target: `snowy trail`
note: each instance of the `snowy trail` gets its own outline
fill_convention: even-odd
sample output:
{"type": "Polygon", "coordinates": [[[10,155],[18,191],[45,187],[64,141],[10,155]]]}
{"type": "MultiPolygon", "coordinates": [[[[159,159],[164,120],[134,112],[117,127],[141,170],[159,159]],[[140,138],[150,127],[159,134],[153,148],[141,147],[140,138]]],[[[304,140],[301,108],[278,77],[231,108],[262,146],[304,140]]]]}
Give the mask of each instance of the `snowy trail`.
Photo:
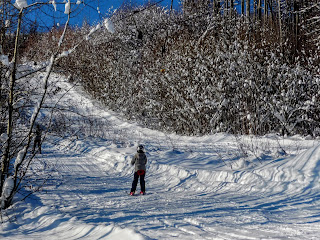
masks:
{"type": "MultiPolygon", "coordinates": [[[[108,147],[88,151],[87,147],[91,144],[76,141],[72,143],[66,142],[56,150],[64,152],[66,145],[75,164],[70,164],[70,157],[59,157],[59,166],[58,171],[65,182],[71,181],[74,192],[66,182],[56,190],[58,194],[54,199],[59,200],[57,205],[63,213],[73,216],[88,224],[115,224],[126,229],[131,228],[152,239],[170,239],[174,238],[193,239],[257,239],[261,237],[274,238],[312,239],[308,233],[312,234],[318,228],[312,227],[311,222],[319,222],[320,216],[314,215],[314,208],[319,205],[319,193],[312,188],[306,195],[303,191],[289,191],[286,181],[279,181],[278,175],[284,174],[280,167],[289,161],[274,163],[279,169],[268,179],[266,174],[263,187],[257,186],[254,191],[252,182],[255,178],[255,174],[249,171],[203,170],[191,170],[181,166],[158,163],[165,161],[167,155],[174,155],[171,150],[167,154],[163,154],[165,159],[158,159],[158,154],[149,153],[150,165],[148,169],[147,185],[150,190],[149,194],[145,196],[130,197],[125,193],[130,187],[132,175],[132,169],[127,165],[133,148],[118,148],[112,144],[108,147]],[[85,153],[77,156],[80,151],[85,153]],[[302,228],[296,225],[303,224],[302,228]]],[[[290,161],[297,161],[301,156],[308,155],[304,160],[308,160],[311,152],[320,151],[316,147],[290,161]]],[[[270,171],[270,167],[267,163],[267,167],[256,170],[261,174],[270,171]]],[[[290,173],[286,175],[293,178],[298,176],[290,173]]],[[[196,161],[197,154],[191,153],[196,161]]],[[[307,187],[310,181],[305,182],[307,187]]],[[[52,198],[53,192],[48,195],[52,198]]]]}
{"type": "MultiPolygon", "coordinates": [[[[150,130],[119,120],[114,113],[105,112],[82,93],[72,88],[61,104],[74,107],[73,112],[94,116],[111,124],[106,138],[80,139],[69,137],[62,140],[56,137],[49,137],[43,152],[31,167],[35,173],[40,169],[47,173],[48,180],[43,191],[35,193],[32,198],[25,203],[8,211],[8,215],[16,217],[16,222],[2,224],[0,231],[0,239],[44,239],[84,239],[238,239],[317,239],[320,232],[320,186],[319,182],[320,166],[320,146],[318,142],[294,138],[283,140],[280,145],[291,155],[283,156],[273,159],[271,155],[264,155],[259,152],[244,157],[234,136],[223,134],[201,137],[183,137],[165,134],[150,130]],[[130,197],[127,193],[131,186],[133,170],[129,163],[138,143],[145,144],[149,161],[146,175],[147,195],[130,197]]],[[[248,147],[253,141],[262,148],[278,151],[279,140],[275,140],[271,137],[257,138],[243,137],[242,142],[246,142],[248,147]]],[[[63,90],[71,87],[56,77],[56,82],[63,90]]]]}

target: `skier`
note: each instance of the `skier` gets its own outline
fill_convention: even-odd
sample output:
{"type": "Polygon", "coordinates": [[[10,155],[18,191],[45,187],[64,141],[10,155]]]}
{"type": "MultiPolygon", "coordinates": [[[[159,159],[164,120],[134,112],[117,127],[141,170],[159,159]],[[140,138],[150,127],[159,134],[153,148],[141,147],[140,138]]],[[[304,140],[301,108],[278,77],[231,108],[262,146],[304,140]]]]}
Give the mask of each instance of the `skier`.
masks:
{"type": "Polygon", "coordinates": [[[134,179],[132,183],[132,186],[130,194],[131,195],[133,196],[136,190],[137,184],[140,176],[140,184],[141,190],[140,194],[145,195],[145,182],[144,177],[145,179],[146,168],[147,158],[145,154],[143,145],[139,145],[137,149],[137,153],[134,156],[131,162],[131,165],[135,165],[134,179]]]}
{"type": "Polygon", "coordinates": [[[39,123],[36,127],[35,137],[34,142],[32,153],[33,154],[35,150],[37,144],[39,149],[40,155],[41,153],[41,129],[39,123]]]}

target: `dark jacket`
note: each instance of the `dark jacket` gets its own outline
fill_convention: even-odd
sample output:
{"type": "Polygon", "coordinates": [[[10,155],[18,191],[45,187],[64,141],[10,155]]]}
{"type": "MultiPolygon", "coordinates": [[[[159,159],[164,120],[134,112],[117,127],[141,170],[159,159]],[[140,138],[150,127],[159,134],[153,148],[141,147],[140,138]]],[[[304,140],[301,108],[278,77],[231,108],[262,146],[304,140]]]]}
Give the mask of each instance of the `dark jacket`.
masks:
{"type": "Polygon", "coordinates": [[[132,165],[135,165],[135,172],[139,171],[137,170],[142,170],[146,171],[146,168],[147,158],[144,152],[140,151],[141,152],[137,152],[134,156],[131,162],[132,165]]]}

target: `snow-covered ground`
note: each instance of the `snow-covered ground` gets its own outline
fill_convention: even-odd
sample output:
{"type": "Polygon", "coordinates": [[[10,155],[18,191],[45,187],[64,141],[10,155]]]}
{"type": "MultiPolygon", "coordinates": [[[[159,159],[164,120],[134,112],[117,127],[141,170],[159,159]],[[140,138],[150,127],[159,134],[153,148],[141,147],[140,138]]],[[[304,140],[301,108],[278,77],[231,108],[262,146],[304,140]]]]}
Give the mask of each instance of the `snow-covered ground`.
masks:
{"type": "Polygon", "coordinates": [[[22,202],[18,202],[11,208],[3,212],[0,233],[0,239],[187,239],[320,239],[320,143],[315,140],[307,140],[298,136],[284,139],[273,135],[264,137],[246,136],[234,136],[222,133],[210,136],[198,137],[184,137],[162,133],[139,127],[134,123],[124,122],[113,113],[104,109],[80,90],[72,87],[56,74],[52,79],[52,86],[60,87],[54,97],[47,99],[46,105],[55,105],[58,98],[63,97],[56,106],[66,109],[72,107],[73,114],[90,116],[91,121],[103,123],[106,128],[98,130],[88,124],[84,131],[101,131],[101,138],[89,138],[83,139],[71,136],[60,137],[48,135],[43,147],[43,153],[38,155],[32,166],[30,176],[32,180],[46,179],[43,188],[22,202]],[[133,168],[129,163],[139,143],[144,144],[147,151],[148,163],[146,179],[147,196],[128,196],[133,176],[133,168]]]}

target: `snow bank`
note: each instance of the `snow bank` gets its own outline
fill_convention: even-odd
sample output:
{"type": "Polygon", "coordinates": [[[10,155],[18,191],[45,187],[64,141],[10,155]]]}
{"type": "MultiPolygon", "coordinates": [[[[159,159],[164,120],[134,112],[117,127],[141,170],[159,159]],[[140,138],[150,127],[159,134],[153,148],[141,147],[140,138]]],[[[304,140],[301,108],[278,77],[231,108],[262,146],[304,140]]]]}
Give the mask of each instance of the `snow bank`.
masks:
{"type": "Polygon", "coordinates": [[[43,206],[32,209],[32,205],[25,205],[24,214],[13,223],[7,222],[0,225],[0,235],[1,239],[43,239],[44,235],[46,240],[54,240],[59,239],[63,240],[82,239],[97,239],[120,240],[127,239],[138,240],[142,240],[146,239],[142,235],[137,233],[133,230],[128,228],[123,228],[112,225],[88,224],[78,220],[74,217],[72,217],[67,214],[62,214],[56,211],[54,207],[43,206]]]}
{"type": "MultiPolygon", "coordinates": [[[[223,164],[222,167],[218,167],[219,160],[214,161],[209,159],[215,158],[213,152],[203,153],[201,151],[195,152],[171,151],[173,150],[163,151],[159,155],[159,151],[147,153],[149,157],[149,162],[147,168],[148,175],[152,179],[158,179],[159,182],[167,182],[165,188],[171,191],[176,191],[211,192],[222,184],[226,185],[219,191],[249,192],[247,191],[271,194],[293,194],[297,191],[301,191],[305,188],[318,188],[315,183],[319,182],[320,162],[320,145],[317,145],[302,153],[294,157],[288,157],[271,161],[259,162],[255,164],[243,159],[238,160],[240,165],[233,169],[230,163],[223,164]]],[[[60,149],[67,149],[70,151],[81,152],[102,162],[106,171],[113,172],[118,175],[132,176],[132,168],[130,164],[132,155],[135,151],[134,147],[130,148],[123,148],[112,145],[104,147],[91,146],[90,142],[78,140],[72,142],[65,140],[60,149]]]]}
{"type": "Polygon", "coordinates": [[[292,194],[296,193],[303,192],[307,189],[311,191],[316,191],[319,189],[320,159],[320,145],[317,145],[296,156],[290,157],[285,158],[277,160],[270,164],[261,167],[253,171],[256,174],[260,176],[268,183],[270,189],[275,192],[281,192],[288,194],[292,194]]]}

